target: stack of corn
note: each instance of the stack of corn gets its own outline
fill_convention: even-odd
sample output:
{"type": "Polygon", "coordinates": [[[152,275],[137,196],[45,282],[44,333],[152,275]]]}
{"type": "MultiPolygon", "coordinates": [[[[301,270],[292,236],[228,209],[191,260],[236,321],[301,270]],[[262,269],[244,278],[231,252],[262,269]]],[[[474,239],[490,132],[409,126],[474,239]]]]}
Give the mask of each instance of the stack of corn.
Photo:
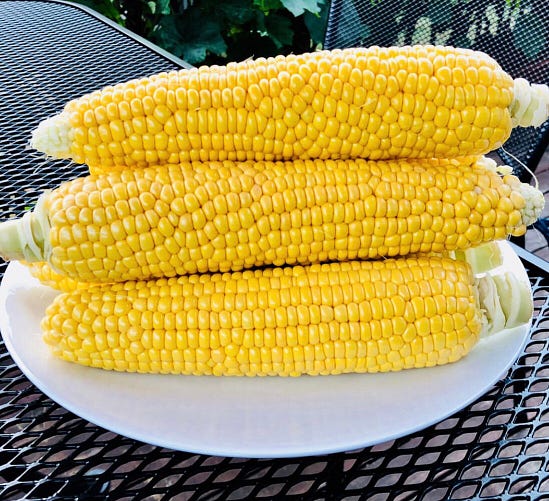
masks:
{"type": "Polygon", "coordinates": [[[248,61],[161,74],[108,87],[69,102],[61,113],[42,122],[32,136],[32,147],[50,156],[87,164],[91,175],[69,181],[39,197],[34,211],[0,225],[0,256],[27,261],[37,277],[64,290],[47,310],[43,323],[44,339],[60,358],[86,365],[122,371],[226,375],[290,375],[388,371],[454,362],[467,354],[481,336],[526,322],[531,314],[530,290],[510,273],[475,275],[467,260],[456,259],[455,253],[521,234],[540,216],[544,195],[483,156],[505,143],[514,126],[539,126],[549,115],[549,88],[509,77],[494,60],[482,53],[447,47],[416,46],[395,48],[355,48],[248,61]]]}

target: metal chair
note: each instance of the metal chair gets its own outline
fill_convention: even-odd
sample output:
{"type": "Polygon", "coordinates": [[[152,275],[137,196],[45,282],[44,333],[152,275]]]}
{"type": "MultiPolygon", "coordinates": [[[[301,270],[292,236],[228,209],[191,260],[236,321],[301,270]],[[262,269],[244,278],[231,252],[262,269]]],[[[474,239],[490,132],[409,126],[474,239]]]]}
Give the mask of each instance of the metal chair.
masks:
{"type": "MultiPolygon", "coordinates": [[[[326,49],[360,46],[386,46],[420,44],[436,44],[470,48],[481,50],[495,58],[513,78],[522,77],[534,83],[549,83],[549,44],[547,38],[549,19],[546,0],[507,0],[477,1],[455,0],[451,2],[443,0],[424,1],[410,0],[332,0],[329,11],[324,43],[326,49]]],[[[518,177],[525,182],[529,182],[549,144],[549,120],[538,128],[516,128],[502,148],[496,152],[503,162],[511,166],[518,177]]],[[[546,217],[533,225],[543,234],[549,246],[549,222],[546,217]]],[[[524,245],[523,237],[517,243],[524,245]]]]}

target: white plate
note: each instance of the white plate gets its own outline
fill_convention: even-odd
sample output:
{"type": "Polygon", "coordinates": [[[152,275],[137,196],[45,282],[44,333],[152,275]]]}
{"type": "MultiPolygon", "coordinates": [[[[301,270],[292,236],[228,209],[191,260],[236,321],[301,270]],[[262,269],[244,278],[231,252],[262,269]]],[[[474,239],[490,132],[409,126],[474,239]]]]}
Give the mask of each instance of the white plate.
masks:
{"type": "MultiPolygon", "coordinates": [[[[20,263],[9,264],[0,288],[0,329],[9,352],[22,371],[42,392],[73,413],[108,430],[151,444],[201,454],[241,457],[293,457],[352,450],[403,436],[438,422],[474,401],[490,389],[506,372],[521,352],[528,337],[529,325],[505,331],[479,343],[470,354],[459,362],[445,366],[392,373],[291,378],[233,378],[124,374],[83,367],[55,359],[42,341],[39,323],[46,307],[57,293],[37,283],[20,263]]],[[[528,279],[522,263],[508,245],[504,243],[505,265],[524,280],[528,279]]]]}

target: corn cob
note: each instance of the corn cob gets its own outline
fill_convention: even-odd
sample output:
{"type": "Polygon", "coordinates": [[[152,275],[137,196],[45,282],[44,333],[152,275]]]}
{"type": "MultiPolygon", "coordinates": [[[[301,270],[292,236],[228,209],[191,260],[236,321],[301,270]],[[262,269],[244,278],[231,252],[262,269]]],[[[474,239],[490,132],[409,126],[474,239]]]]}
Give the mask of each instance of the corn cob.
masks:
{"type": "Polygon", "coordinates": [[[199,163],[143,169],[131,169],[75,179],[40,197],[34,211],[20,219],[0,223],[0,254],[3,258],[46,261],[58,272],[84,282],[108,282],[180,275],[199,272],[234,271],[264,265],[304,264],[329,261],[372,258],[463,249],[485,242],[522,234],[538,217],[544,205],[543,193],[510,175],[501,176],[489,167],[487,159],[371,161],[358,160],[199,163]]]}
{"type": "Polygon", "coordinates": [[[107,87],[69,102],[61,113],[42,122],[33,133],[30,146],[53,157],[69,158],[78,163],[86,163],[94,174],[115,166],[145,166],[186,161],[229,160],[276,160],[316,158],[366,158],[370,159],[452,157],[486,153],[500,147],[509,136],[513,126],[540,125],[549,115],[549,87],[541,85],[531,85],[523,79],[514,80],[492,59],[484,53],[452,47],[415,46],[382,48],[354,48],[275,57],[164,73],[107,87]]]}
{"type": "Polygon", "coordinates": [[[78,282],[71,278],[56,272],[47,262],[36,262],[28,263],[22,260],[22,262],[29,270],[31,276],[37,279],[41,284],[52,288],[62,292],[69,292],[81,288],[88,287],[90,283],[82,282],[78,282]]]}
{"type": "MultiPolygon", "coordinates": [[[[483,273],[500,265],[502,257],[497,242],[492,242],[462,251],[424,254],[418,253],[417,256],[429,256],[450,257],[455,259],[466,260],[470,265],[474,273],[483,273]]],[[[32,277],[38,280],[40,284],[54,289],[61,292],[70,292],[79,289],[88,287],[92,284],[85,282],[79,282],[71,278],[56,272],[47,262],[39,262],[29,263],[22,261],[20,263],[27,267],[32,277]]]]}
{"type": "Polygon", "coordinates": [[[61,359],[89,366],[120,371],[206,375],[277,375],[286,376],[335,374],[349,372],[383,372],[445,364],[459,360],[470,351],[481,336],[527,322],[533,312],[529,286],[508,274],[475,279],[467,262],[431,256],[286,267],[221,274],[200,274],[148,281],[98,285],[58,296],[48,308],[42,324],[45,341],[61,359]]]}

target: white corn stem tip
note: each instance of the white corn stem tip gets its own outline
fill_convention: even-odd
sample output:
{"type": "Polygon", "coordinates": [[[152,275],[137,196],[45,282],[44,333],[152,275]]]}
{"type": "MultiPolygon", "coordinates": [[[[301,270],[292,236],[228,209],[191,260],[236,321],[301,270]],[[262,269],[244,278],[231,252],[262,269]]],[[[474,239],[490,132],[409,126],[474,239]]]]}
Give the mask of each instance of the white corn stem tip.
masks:
{"type": "Polygon", "coordinates": [[[492,274],[488,273],[476,278],[476,282],[480,307],[483,314],[483,327],[481,336],[486,337],[505,329],[510,329],[527,323],[531,318],[533,311],[533,300],[530,285],[517,277],[511,270],[492,274]]]}
{"type": "Polygon", "coordinates": [[[498,165],[496,161],[488,157],[481,157],[477,162],[477,164],[488,170],[496,172],[505,177],[505,182],[509,185],[522,196],[525,202],[525,206],[520,210],[522,223],[526,226],[530,226],[538,220],[542,213],[545,205],[545,198],[543,192],[539,190],[539,186],[533,186],[529,184],[521,182],[520,179],[512,174],[513,170],[510,166],[504,165],[498,165]]]}
{"type": "Polygon", "coordinates": [[[549,117],[549,86],[541,84],[530,84],[527,80],[520,78],[514,79],[514,97],[510,107],[510,110],[513,126],[518,126],[527,127],[532,126],[537,127],[544,123],[549,117]]]}
{"type": "Polygon", "coordinates": [[[32,212],[26,212],[21,218],[10,220],[0,223],[0,257],[6,261],[13,260],[24,260],[30,262],[45,261],[49,255],[51,250],[49,239],[48,237],[50,226],[44,207],[46,192],[38,198],[36,206],[32,212]]]}
{"type": "Polygon", "coordinates": [[[450,256],[457,260],[466,261],[471,268],[474,275],[480,275],[500,266],[503,264],[503,256],[499,241],[494,240],[466,249],[450,252],[450,256]]]}
{"type": "Polygon", "coordinates": [[[71,153],[70,148],[73,132],[68,117],[66,113],[61,113],[52,117],[46,119],[39,123],[35,130],[32,133],[30,141],[31,148],[44,153],[55,158],[71,158],[71,153]]]}
{"type": "Polygon", "coordinates": [[[535,188],[535,187],[525,183],[521,183],[520,187],[520,191],[526,202],[526,206],[521,210],[523,225],[529,226],[535,223],[539,218],[544,208],[545,203],[545,199],[543,194],[540,190],[535,188]]]}
{"type": "Polygon", "coordinates": [[[520,209],[522,224],[526,226],[529,226],[535,223],[541,215],[545,205],[545,198],[543,192],[534,186],[522,182],[515,176],[504,176],[505,182],[511,186],[513,190],[519,193],[525,201],[524,208],[520,209]]]}

